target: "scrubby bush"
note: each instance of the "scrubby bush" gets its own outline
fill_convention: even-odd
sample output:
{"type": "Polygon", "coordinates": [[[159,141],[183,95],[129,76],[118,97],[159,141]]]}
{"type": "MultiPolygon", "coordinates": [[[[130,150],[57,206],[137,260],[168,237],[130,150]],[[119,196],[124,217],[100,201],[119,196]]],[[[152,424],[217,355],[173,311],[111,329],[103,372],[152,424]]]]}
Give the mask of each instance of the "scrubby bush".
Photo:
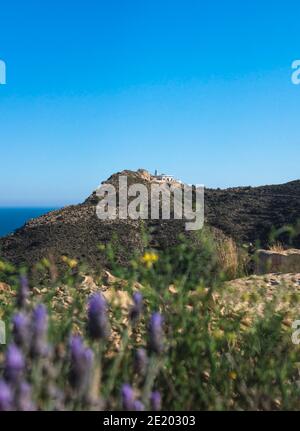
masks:
{"type": "MultiPolygon", "coordinates": [[[[291,343],[291,327],[286,325],[287,313],[278,310],[276,293],[271,301],[266,302],[263,315],[258,315],[249,322],[247,312],[233,310],[221,299],[224,292],[234,296],[218,270],[213,244],[208,240],[203,242],[202,252],[184,242],[164,253],[159,253],[149,250],[142,256],[137,256],[126,269],[114,266],[113,284],[109,287],[101,274],[93,275],[96,282],[92,296],[83,281],[83,271],[78,262],[65,258],[66,271],[32,286],[24,274],[2,264],[0,277],[12,287],[8,297],[3,294],[3,318],[9,322],[8,345],[2,347],[2,369],[0,379],[0,409],[39,410],[121,409],[130,410],[152,409],[181,410],[245,410],[300,409],[299,374],[299,348],[291,343]],[[128,298],[132,298],[129,305],[117,301],[120,291],[128,298]],[[103,297],[108,291],[112,293],[109,301],[103,297]]],[[[249,291],[248,306],[256,306],[257,297],[249,291]]],[[[50,274],[56,273],[45,260],[40,267],[50,274]]],[[[294,308],[298,297],[290,296],[290,303],[294,308]]]]}

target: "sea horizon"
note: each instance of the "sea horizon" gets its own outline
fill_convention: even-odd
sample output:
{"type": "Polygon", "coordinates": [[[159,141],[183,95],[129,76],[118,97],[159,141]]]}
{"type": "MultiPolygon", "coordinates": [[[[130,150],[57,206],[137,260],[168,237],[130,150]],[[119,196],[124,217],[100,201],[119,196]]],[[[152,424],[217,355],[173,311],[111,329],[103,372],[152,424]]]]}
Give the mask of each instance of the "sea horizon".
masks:
{"type": "Polygon", "coordinates": [[[49,212],[61,208],[58,206],[4,206],[0,206],[0,237],[8,235],[12,233],[17,229],[22,227],[28,220],[38,217],[49,212]]]}

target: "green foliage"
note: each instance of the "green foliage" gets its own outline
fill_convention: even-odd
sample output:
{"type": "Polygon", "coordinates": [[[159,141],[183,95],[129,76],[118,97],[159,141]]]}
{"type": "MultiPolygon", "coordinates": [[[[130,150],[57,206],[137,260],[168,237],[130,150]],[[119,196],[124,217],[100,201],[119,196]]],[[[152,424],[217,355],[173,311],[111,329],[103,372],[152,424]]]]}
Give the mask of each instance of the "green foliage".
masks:
{"type": "MultiPolygon", "coordinates": [[[[136,349],[142,347],[146,349],[149,343],[147,329],[150,315],[157,310],[163,315],[166,346],[162,356],[153,360],[152,367],[158,371],[148,378],[148,385],[161,392],[164,410],[298,410],[300,406],[299,373],[300,348],[291,343],[291,328],[284,325],[285,315],[283,311],[278,310],[276,296],[266,304],[263,315],[256,315],[246,327],[243,322],[247,317],[247,312],[233,310],[219,299],[226,288],[222,283],[222,275],[217,266],[214,244],[208,236],[202,236],[200,249],[184,241],[167,252],[157,254],[150,250],[143,256],[136,256],[129,267],[123,268],[113,262],[114,252],[108,246],[108,255],[114,275],[118,277],[115,282],[115,290],[123,290],[131,296],[137,289],[143,294],[145,305],[143,315],[138,327],[128,333],[127,315],[123,307],[114,302],[110,303],[110,316],[113,332],[111,338],[103,344],[99,353],[97,345],[87,341],[101,360],[101,388],[97,389],[108,402],[105,407],[111,409],[120,408],[120,388],[123,382],[130,382],[149,408],[145,391],[147,379],[134,373],[133,358],[136,349]]],[[[70,333],[76,331],[85,335],[87,292],[82,289],[82,272],[79,266],[76,271],[69,268],[54,281],[42,284],[39,288],[42,293],[38,298],[46,303],[51,315],[50,340],[57,349],[63,345],[63,353],[70,333]],[[67,308],[56,300],[56,291],[63,286],[71,300],[67,308]]],[[[13,291],[17,290],[17,279],[10,266],[9,271],[2,268],[1,279],[12,285],[13,291]]],[[[66,387],[67,371],[62,358],[61,373],[56,377],[59,387],[66,387]]],[[[8,304],[3,311],[8,318],[12,312],[12,305],[8,304]]],[[[35,398],[39,408],[45,409],[47,404],[41,399],[35,398]]],[[[34,380],[32,384],[40,387],[48,382],[34,380]]],[[[30,301],[34,303],[38,300],[33,292],[30,301]]],[[[253,293],[252,306],[258,300],[253,293]]],[[[99,285],[103,284],[100,275],[97,279],[99,285]]],[[[70,404],[69,408],[76,408],[76,404],[70,404]]],[[[44,271],[50,270],[45,266],[44,271]]]]}

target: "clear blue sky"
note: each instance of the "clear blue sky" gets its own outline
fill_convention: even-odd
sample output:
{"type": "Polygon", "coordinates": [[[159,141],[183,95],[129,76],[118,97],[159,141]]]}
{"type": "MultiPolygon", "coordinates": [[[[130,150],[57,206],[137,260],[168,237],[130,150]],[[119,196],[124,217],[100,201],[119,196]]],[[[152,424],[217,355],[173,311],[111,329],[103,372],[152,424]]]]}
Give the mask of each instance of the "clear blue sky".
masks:
{"type": "Polygon", "coordinates": [[[80,202],[103,180],[117,170],[145,168],[166,171],[189,183],[201,183],[213,187],[280,183],[299,178],[300,142],[300,86],[291,85],[291,62],[300,58],[299,28],[300,22],[300,1],[240,0],[155,0],[13,1],[1,3],[0,28],[0,58],[7,63],[7,86],[0,86],[0,205],[61,205],[80,202]]]}

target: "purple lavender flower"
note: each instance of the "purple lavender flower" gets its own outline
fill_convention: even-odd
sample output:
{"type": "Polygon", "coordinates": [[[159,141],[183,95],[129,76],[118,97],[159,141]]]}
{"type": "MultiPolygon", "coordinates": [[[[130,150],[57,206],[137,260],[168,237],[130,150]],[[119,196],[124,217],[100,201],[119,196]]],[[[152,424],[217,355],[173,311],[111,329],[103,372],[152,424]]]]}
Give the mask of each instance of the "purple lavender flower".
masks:
{"type": "Polygon", "coordinates": [[[164,346],[164,341],[163,326],[162,328],[163,322],[163,318],[161,314],[157,312],[153,313],[150,320],[149,331],[150,342],[149,344],[150,350],[157,354],[161,354],[163,352],[164,346]]]}
{"type": "Polygon", "coordinates": [[[54,384],[50,384],[49,386],[48,384],[48,389],[47,391],[48,395],[53,403],[53,410],[56,411],[60,411],[65,410],[65,395],[63,391],[55,386],[54,384]]]}
{"type": "Polygon", "coordinates": [[[2,380],[0,380],[0,411],[8,411],[12,410],[13,397],[12,392],[9,386],[2,380]]]}
{"type": "Polygon", "coordinates": [[[25,365],[25,361],[22,353],[18,347],[14,344],[10,344],[7,349],[5,358],[4,371],[4,375],[6,380],[14,384],[18,382],[22,376],[24,369],[25,365]]]}
{"type": "Polygon", "coordinates": [[[22,347],[28,345],[29,341],[29,321],[28,317],[24,314],[23,313],[19,313],[15,315],[14,315],[12,319],[13,328],[12,330],[15,343],[17,346],[22,347]]]}
{"type": "Polygon", "coordinates": [[[134,303],[130,311],[129,315],[130,319],[133,324],[136,323],[140,316],[142,312],[143,308],[143,297],[141,293],[139,292],[135,292],[133,295],[133,303],[134,303]]]}
{"type": "Polygon", "coordinates": [[[15,401],[16,407],[18,411],[35,411],[36,409],[32,400],[32,396],[31,387],[27,382],[23,382],[18,386],[15,397],[15,401]]]}
{"type": "Polygon", "coordinates": [[[109,336],[110,330],[109,322],[108,320],[107,305],[106,301],[102,294],[95,294],[90,297],[88,304],[88,331],[91,338],[95,340],[97,339],[106,338],[109,336]]]}
{"type": "Polygon", "coordinates": [[[161,409],[161,396],[159,392],[157,391],[155,391],[151,393],[150,398],[150,402],[152,411],[160,411],[161,409]]]}
{"type": "Polygon", "coordinates": [[[124,384],[121,389],[121,392],[123,409],[127,411],[133,411],[135,406],[135,401],[134,392],[132,388],[129,384],[124,384]]]}
{"type": "Polygon", "coordinates": [[[144,411],[145,409],[145,407],[141,401],[137,400],[134,403],[134,411],[144,411]]]}
{"type": "Polygon", "coordinates": [[[17,294],[17,304],[18,308],[24,308],[26,305],[26,301],[29,295],[29,284],[28,279],[26,275],[21,275],[20,278],[20,286],[19,290],[17,294]]]}
{"type": "Polygon", "coordinates": [[[146,374],[147,367],[148,363],[148,359],[147,354],[145,349],[141,348],[140,348],[135,352],[134,361],[134,370],[138,375],[143,376],[146,374]]]}
{"type": "Polygon", "coordinates": [[[90,382],[90,379],[93,367],[94,355],[91,349],[86,348],[83,343],[81,336],[72,336],[70,342],[70,369],[69,378],[71,386],[77,391],[82,394],[86,391],[90,382]]]}
{"type": "Polygon", "coordinates": [[[47,343],[48,321],[48,317],[46,308],[43,304],[40,304],[33,310],[32,323],[31,354],[33,358],[43,356],[47,353],[47,343]]]}

